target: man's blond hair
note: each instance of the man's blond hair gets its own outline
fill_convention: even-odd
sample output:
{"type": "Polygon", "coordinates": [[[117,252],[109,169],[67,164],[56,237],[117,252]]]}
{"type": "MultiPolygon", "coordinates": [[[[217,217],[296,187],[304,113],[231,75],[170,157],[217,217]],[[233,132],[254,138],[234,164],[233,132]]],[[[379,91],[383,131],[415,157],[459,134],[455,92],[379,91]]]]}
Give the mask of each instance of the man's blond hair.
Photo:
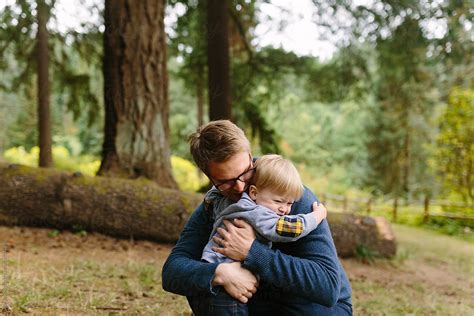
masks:
{"type": "Polygon", "coordinates": [[[224,162],[232,156],[241,152],[250,152],[250,147],[249,142],[244,133],[241,129],[229,120],[218,120],[216,121],[212,121],[199,127],[197,131],[191,134],[188,139],[190,144],[190,151],[197,165],[205,174],[209,175],[209,164],[211,161],[218,162],[224,162]]]}
{"type": "Polygon", "coordinates": [[[264,155],[257,159],[255,164],[256,172],[254,179],[254,184],[258,190],[267,189],[274,193],[294,198],[296,200],[302,196],[304,191],[304,187],[299,174],[296,168],[291,161],[286,159],[279,155],[271,154],[264,155]]]}

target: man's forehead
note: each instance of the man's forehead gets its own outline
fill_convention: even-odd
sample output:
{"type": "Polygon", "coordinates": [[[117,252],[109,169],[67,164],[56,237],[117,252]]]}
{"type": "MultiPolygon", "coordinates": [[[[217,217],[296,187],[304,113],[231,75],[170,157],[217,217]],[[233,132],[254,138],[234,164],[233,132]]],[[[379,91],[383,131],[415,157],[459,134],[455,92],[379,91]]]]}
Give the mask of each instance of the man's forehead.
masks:
{"type": "Polygon", "coordinates": [[[209,176],[216,180],[225,180],[232,179],[237,177],[248,169],[250,164],[250,155],[247,151],[235,154],[228,159],[222,162],[212,161],[209,164],[209,176]]]}

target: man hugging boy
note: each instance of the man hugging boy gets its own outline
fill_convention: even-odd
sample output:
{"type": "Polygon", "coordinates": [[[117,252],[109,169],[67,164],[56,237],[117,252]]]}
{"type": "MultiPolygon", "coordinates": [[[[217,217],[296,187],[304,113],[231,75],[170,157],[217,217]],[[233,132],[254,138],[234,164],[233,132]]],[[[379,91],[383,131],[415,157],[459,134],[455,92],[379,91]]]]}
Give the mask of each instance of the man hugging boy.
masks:
{"type": "MultiPolygon", "coordinates": [[[[231,262],[234,261],[220,253],[218,245],[223,241],[219,233],[226,233],[222,228],[225,220],[242,219],[248,222],[256,232],[256,238],[265,243],[270,247],[272,242],[292,242],[307,235],[318,226],[327,215],[326,208],[320,203],[312,212],[307,214],[289,215],[293,203],[302,196],[304,189],[301,179],[294,165],[288,160],[278,155],[265,155],[256,160],[255,165],[251,164],[250,168],[240,176],[238,180],[245,181],[251,179],[248,194],[244,192],[237,204],[223,196],[221,192],[226,190],[225,183],[214,186],[206,195],[204,201],[206,208],[213,213],[214,224],[210,239],[203,251],[202,256],[203,261],[214,263],[231,262]]],[[[233,310],[240,315],[248,315],[246,304],[241,303],[228,295],[223,289],[220,289],[210,306],[220,309],[219,313],[226,313],[233,310]]]]}

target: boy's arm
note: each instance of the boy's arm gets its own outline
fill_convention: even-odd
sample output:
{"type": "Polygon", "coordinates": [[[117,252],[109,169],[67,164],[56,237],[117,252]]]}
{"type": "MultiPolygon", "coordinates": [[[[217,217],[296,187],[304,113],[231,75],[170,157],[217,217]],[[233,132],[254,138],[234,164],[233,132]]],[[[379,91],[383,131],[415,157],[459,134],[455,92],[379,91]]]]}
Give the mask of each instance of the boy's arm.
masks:
{"type": "Polygon", "coordinates": [[[295,241],[307,235],[316,228],[319,223],[316,217],[313,213],[281,216],[278,215],[271,210],[258,204],[252,212],[246,213],[250,216],[244,216],[247,220],[257,232],[265,238],[273,242],[290,242],[295,241]]]}

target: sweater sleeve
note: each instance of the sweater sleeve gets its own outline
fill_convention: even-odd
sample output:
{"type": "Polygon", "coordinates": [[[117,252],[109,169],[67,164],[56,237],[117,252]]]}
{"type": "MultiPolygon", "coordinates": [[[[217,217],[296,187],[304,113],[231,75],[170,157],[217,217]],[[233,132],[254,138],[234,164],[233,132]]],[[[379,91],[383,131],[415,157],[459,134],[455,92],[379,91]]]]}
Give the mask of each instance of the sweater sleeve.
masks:
{"type": "Polygon", "coordinates": [[[162,269],[162,285],[164,290],[178,294],[189,296],[205,293],[211,293],[212,289],[211,284],[216,269],[218,264],[212,263],[208,263],[200,261],[202,251],[208,240],[212,229],[213,221],[206,212],[202,203],[194,212],[186,224],[175,247],[173,248],[162,269]]]}
{"type": "MultiPolygon", "coordinates": [[[[336,305],[341,287],[337,254],[327,221],[323,220],[314,230],[305,237],[287,245],[285,253],[278,250],[267,248],[257,240],[253,243],[247,256],[242,265],[257,275],[271,287],[280,289],[289,293],[298,293],[309,300],[322,305],[331,306],[336,305]]],[[[303,198],[294,205],[295,210],[309,212],[316,197],[306,188],[303,198]]]]}
{"type": "Polygon", "coordinates": [[[269,209],[258,204],[252,212],[254,215],[249,221],[256,231],[265,238],[273,242],[290,242],[295,241],[307,235],[318,226],[315,216],[311,213],[294,215],[280,216],[269,209]]]}

